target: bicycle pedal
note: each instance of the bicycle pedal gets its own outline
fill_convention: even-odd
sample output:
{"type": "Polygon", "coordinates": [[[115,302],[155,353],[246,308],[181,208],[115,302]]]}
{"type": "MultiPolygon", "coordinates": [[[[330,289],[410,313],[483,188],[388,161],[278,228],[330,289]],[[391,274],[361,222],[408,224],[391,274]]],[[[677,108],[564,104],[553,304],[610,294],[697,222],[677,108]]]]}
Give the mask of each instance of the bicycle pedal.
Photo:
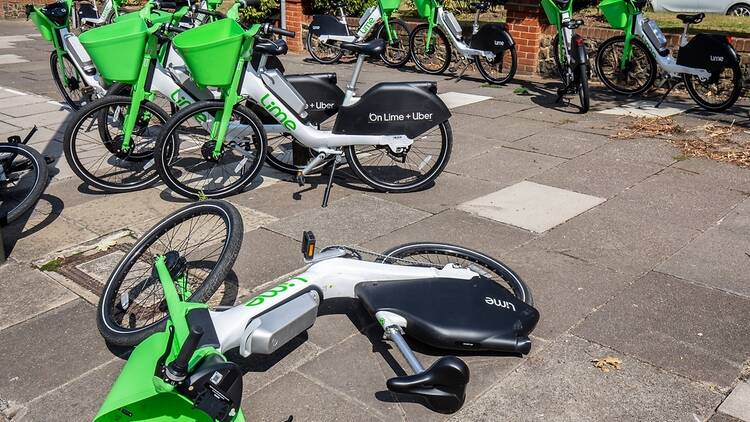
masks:
{"type": "Polygon", "coordinates": [[[55,159],[52,157],[46,155],[45,154],[44,159],[46,163],[46,164],[50,164],[54,163],[55,159]]]}

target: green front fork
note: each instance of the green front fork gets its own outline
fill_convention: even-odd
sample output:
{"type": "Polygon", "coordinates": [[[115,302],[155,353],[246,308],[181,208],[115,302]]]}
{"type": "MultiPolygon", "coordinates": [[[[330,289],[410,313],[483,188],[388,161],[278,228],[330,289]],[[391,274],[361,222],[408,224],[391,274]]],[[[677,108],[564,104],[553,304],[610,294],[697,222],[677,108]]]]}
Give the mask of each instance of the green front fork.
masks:
{"type": "MultiPolygon", "coordinates": [[[[157,47],[157,41],[155,37],[150,37],[146,47],[146,53],[144,56],[138,78],[132,88],[131,105],[126,114],[123,124],[123,141],[121,147],[121,152],[126,152],[130,151],[132,144],[132,136],[139,118],[140,110],[142,103],[146,100],[151,101],[155,96],[152,92],[147,92],[145,88],[149,78],[152,76],[149,71],[152,65],[153,61],[158,59],[158,52],[155,51],[157,47]]],[[[150,117],[149,113],[144,111],[143,118],[149,120],[150,117]]]]}
{"type": "Polygon", "coordinates": [[[436,20],[437,8],[435,8],[430,14],[430,18],[428,19],[428,23],[427,38],[425,44],[425,53],[429,53],[431,43],[433,39],[433,30],[437,24],[436,20]]]}
{"type": "Polygon", "coordinates": [[[384,27],[385,28],[388,42],[389,45],[392,45],[396,39],[396,35],[390,25],[390,13],[385,13],[382,8],[380,10],[384,27]]]}
{"type": "Polygon", "coordinates": [[[624,33],[625,38],[623,48],[623,52],[620,63],[620,70],[625,71],[629,62],[632,58],[632,42],[635,37],[634,33],[633,33],[634,15],[629,15],[624,33]]]}

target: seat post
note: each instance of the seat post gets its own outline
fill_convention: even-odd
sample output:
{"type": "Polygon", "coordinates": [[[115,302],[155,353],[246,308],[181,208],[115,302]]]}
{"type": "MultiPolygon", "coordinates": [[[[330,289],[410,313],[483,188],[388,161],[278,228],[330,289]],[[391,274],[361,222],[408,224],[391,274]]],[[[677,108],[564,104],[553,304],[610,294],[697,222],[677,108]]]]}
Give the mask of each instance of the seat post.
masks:
{"type": "Polygon", "coordinates": [[[682,34],[680,38],[680,46],[683,47],[687,44],[688,40],[688,34],[689,26],[690,24],[686,22],[684,25],[684,29],[682,34]]]}
{"type": "Polygon", "coordinates": [[[401,330],[399,326],[395,325],[391,325],[385,329],[386,336],[394,342],[416,375],[425,371],[418,359],[401,334],[401,330]]]}
{"type": "Polygon", "coordinates": [[[356,61],[353,72],[352,78],[347,86],[347,90],[343,102],[344,105],[348,105],[352,98],[356,92],[356,85],[365,60],[365,54],[359,54],[356,61]]]}

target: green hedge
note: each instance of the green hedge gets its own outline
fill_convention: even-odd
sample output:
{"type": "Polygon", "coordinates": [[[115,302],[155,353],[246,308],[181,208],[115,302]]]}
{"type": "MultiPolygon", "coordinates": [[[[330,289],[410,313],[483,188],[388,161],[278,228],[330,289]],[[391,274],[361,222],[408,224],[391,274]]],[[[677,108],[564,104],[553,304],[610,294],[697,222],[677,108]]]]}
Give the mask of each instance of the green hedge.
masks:
{"type": "Polygon", "coordinates": [[[259,7],[240,8],[240,16],[243,21],[253,23],[259,23],[265,21],[279,11],[279,5],[276,0],[261,0],[259,7]]]}
{"type": "MultiPolygon", "coordinates": [[[[377,3],[377,0],[340,0],[344,7],[344,12],[347,16],[358,17],[362,16],[362,15],[367,8],[377,3]]],[[[312,0],[311,3],[313,13],[324,14],[338,14],[338,10],[335,10],[334,6],[336,2],[335,0],[312,0]]]]}

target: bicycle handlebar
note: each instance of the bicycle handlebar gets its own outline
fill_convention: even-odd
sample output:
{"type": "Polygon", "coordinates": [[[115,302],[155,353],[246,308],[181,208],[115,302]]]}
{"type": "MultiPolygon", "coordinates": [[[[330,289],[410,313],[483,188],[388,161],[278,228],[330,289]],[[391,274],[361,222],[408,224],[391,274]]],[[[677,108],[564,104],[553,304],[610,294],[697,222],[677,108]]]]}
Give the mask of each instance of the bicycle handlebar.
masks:
{"type": "Polygon", "coordinates": [[[189,333],[176,359],[168,365],[169,371],[175,376],[184,378],[187,374],[189,361],[195,351],[204,332],[201,326],[189,327],[189,333]]]}
{"type": "Polygon", "coordinates": [[[158,0],[154,0],[153,3],[154,4],[154,8],[159,9],[178,9],[178,6],[176,2],[166,2],[158,0]]]}
{"type": "Polygon", "coordinates": [[[268,23],[263,25],[261,32],[266,34],[271,33],[292,38],[296,36],[295,32],[280,28],[275,27],[268,23]]]}
{"type": "Polygon", "coordinates": [[[181,27],[176,25],[167,24],[163,27],[165,31],[177,33],[181,33],[187,30],[188,28],[181,27]]]}
{"type": "Polygon", "coordinates": [[[201,14],[209,16],[212,16],[221,19],[225,18],[224,14],[220,12],[206,9],[202,9],[195,6],[194,6],[192,10],[193,14],[201,14]]]}

